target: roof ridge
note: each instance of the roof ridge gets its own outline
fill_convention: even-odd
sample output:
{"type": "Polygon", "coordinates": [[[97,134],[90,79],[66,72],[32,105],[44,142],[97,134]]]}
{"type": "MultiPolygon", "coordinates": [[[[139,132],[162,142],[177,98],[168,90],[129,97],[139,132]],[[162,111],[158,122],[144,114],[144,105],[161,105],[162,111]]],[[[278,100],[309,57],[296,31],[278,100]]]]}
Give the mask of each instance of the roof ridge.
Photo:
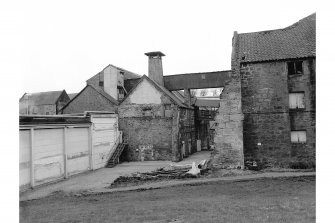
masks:
{"type": "Polygon", "coordinates": [[[101,95],[103,96],[111,102],[117,105],[119,105],[119,102],[110,95],[107,93],[102,89],[100,89],[91,84],[86,84],[91,87],[101,95]]]}
{"type": "Polygon", "coordinates": [[[28,92],[23,93],[25,94],[34,94],[47,93],[61,92],[65,90],[65,89],[61,90],[51,91],[37,92],[30,93],[28,92]]]}
{"type": "Polygon", "coordinates": [[[167,95],[169,97],[179,106],[184,107],[189,107],[185,105],[183,105],[185,104],[176,97],[178,96],[173,95],[173,93],[169,91],[169,90],[164,87],[160,85],[156,82],[147,76],[145,75],[143,75],[139,81],[136,84],[128,93],[120,103],[121,104],[129,97],[143,80],[146,79],[150,82],[163,93],[167,95]]]}
{"type": "MultiPolygon", "coordinates": [[[[140,77],[142,76],[138,74],[123,68],[116,66],[112,64],[110,64],[106,67],[110,66],[111,66],[118,69],[131,73],[139,77],[140,77]]],[[[105,68],[103,70],[106,68],[105,66],[105,68]]]]}
{"type": "Polygon", "coordinates": [[[205,72],[207,71],[199,72],[187,73],[173,74],[162,76],[164,77],[168,76],[183,75],[187,75],[198,74],[207,73],[205,74],[209,73],[213,73],[224,72],[228,72],[232,70],[220,70],[218,71],[213,71],[205,72]]]}
{"type": "Polygon", "coordinates": [[[316,16],[316,13],[312,13],[311,15],[305,17],[290,25],[286,27],[282,28],[268,30],[256,31],[252,32],[238,33],[238,35],[252,34],[257,33],[262,33],[277,31],[282,31],[290,29],[296,27],[299,23],[300,25],[302,21],[306,21],[307,19],[312,18],[315,14],[316,16]]]}

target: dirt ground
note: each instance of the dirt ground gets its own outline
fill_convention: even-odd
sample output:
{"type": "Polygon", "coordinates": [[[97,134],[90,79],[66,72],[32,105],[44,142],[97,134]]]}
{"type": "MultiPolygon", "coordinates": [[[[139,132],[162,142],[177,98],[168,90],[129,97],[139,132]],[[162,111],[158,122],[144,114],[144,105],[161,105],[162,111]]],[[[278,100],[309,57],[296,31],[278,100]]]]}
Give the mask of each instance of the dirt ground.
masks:
{"type": "Polygon", "coordinates": [[[48,185],[42,186],[33,190],[29,190],[24,192],[20,194],[20,200],[38,199],[49,195],[55,192],[59,191],[63,191],[69,193],[73,193],[84,190],[96,192],[102,190],[106,187],[110,185],[114,180],[120,176],[128,175],[137,172],[149,172],[155,170],[159,168],[166,167],[172,164],[188,164],[194,162],[198,163],[202,160],[209,159],[211,151],[202,151],[193,154],[182,161],[177,163],[169,161],[155,161],[133,162],[125,162],[118,165],[112,168],[104,168],[75,176],[69,178],[65,180],[48,185]]]}
{"type": "Polygon", "coordinates": [[[37,200],[20,202],[20,222],[298,222],[315,222],[315,176],[306,176],[302,177],[256,179],[256,180],[225,182],[225,181],[204,183],[199,185],[177,186],[151,190],[120,192],[106,194],[82,196],[71,196],[60,193],[37,200]]]}

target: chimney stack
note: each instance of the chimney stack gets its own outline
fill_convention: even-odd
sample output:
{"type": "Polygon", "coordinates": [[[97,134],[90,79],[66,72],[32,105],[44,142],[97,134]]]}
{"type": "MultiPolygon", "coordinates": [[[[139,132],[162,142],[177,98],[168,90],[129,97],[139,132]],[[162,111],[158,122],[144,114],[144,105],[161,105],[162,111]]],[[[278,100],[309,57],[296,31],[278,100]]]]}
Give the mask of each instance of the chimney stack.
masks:
{"type": "Polygon", "coordinates": [[[148,66],[148,76],[157,83],[162,86],[164,86],[163,74],[162,61],[161,57],[166,55],[159,51],[154,51],[156,52],[149,52],[144,54],[149,57],[148,66]]]}

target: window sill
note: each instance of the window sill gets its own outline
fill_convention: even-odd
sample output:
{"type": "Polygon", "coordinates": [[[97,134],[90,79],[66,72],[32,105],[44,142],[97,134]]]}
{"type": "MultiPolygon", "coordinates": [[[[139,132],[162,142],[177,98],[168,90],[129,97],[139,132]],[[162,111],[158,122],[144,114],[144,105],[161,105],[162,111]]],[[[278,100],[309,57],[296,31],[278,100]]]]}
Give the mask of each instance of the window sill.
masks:
{"type": "Polygon", "coordinates": [[[297,77],[305,75],[302,73],[300,74],[288,74],[288,77],[297,77]]]}
{"type": "Polygon", "coordinates": [[[306,111],[306,108],[294,108],[296,109],[291,108],[290,107],[289,112],[297,112],[306,111]]]}

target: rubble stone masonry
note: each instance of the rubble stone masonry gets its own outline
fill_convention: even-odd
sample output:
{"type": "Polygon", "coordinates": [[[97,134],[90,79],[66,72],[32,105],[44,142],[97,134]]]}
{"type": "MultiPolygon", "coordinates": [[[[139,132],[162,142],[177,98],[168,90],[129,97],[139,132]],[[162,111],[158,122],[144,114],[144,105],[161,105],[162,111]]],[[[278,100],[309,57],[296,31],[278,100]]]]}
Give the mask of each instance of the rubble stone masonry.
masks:
{"type": "Polygon", "coordinates": [[[142,156],[145,158],[141,161],[147,160],[172,160],[172,118],[156,117],[128,117],[126,118],[119,118],[119,127],[121,131],[123,131],[124,136],[124,140],[128,143],[128,150],[127,152],[129,161],[140,161],[142,156]],[[142,148],[146,149],[148,151],[144,151],[142,148]],[[141,154],[146,153],[148,154],[141,154]]]}
{"type": "Polygon", "coordinates": [[[244,168],[243,141],[243,116],[241,108],[241,98],[240,79],[238,75],[233,73],[230,82],[226,83],[226,85],[220,97],[220,106],[218,110],[218,114],[216,115],[215,122],[214,150],[212,153],[211,160],[211,164],[212,168],[216,169],[223,168],[244,168]]]}
{"type": "Polygon", "coordinates": [[[282,61],[244,64],[240,67],[242,90],[242,110],[245,116],[243,126],[243,131],[244,151],[245,161],[255,161],[263,167],[294,167],[300,162],[304,164],[300,167],[311,167],[315,165],[315,64],[313,59],[303,60],[303,74],[288,75],[287,68],[287,61],[282,61]],[[305,108],[301,109],[289,109],[289,92],[305,92],[304,102],[305,108]],[[307,143],[291,143],[291,130],[301,130],[306,131],[307,139],[307,143]]]}

